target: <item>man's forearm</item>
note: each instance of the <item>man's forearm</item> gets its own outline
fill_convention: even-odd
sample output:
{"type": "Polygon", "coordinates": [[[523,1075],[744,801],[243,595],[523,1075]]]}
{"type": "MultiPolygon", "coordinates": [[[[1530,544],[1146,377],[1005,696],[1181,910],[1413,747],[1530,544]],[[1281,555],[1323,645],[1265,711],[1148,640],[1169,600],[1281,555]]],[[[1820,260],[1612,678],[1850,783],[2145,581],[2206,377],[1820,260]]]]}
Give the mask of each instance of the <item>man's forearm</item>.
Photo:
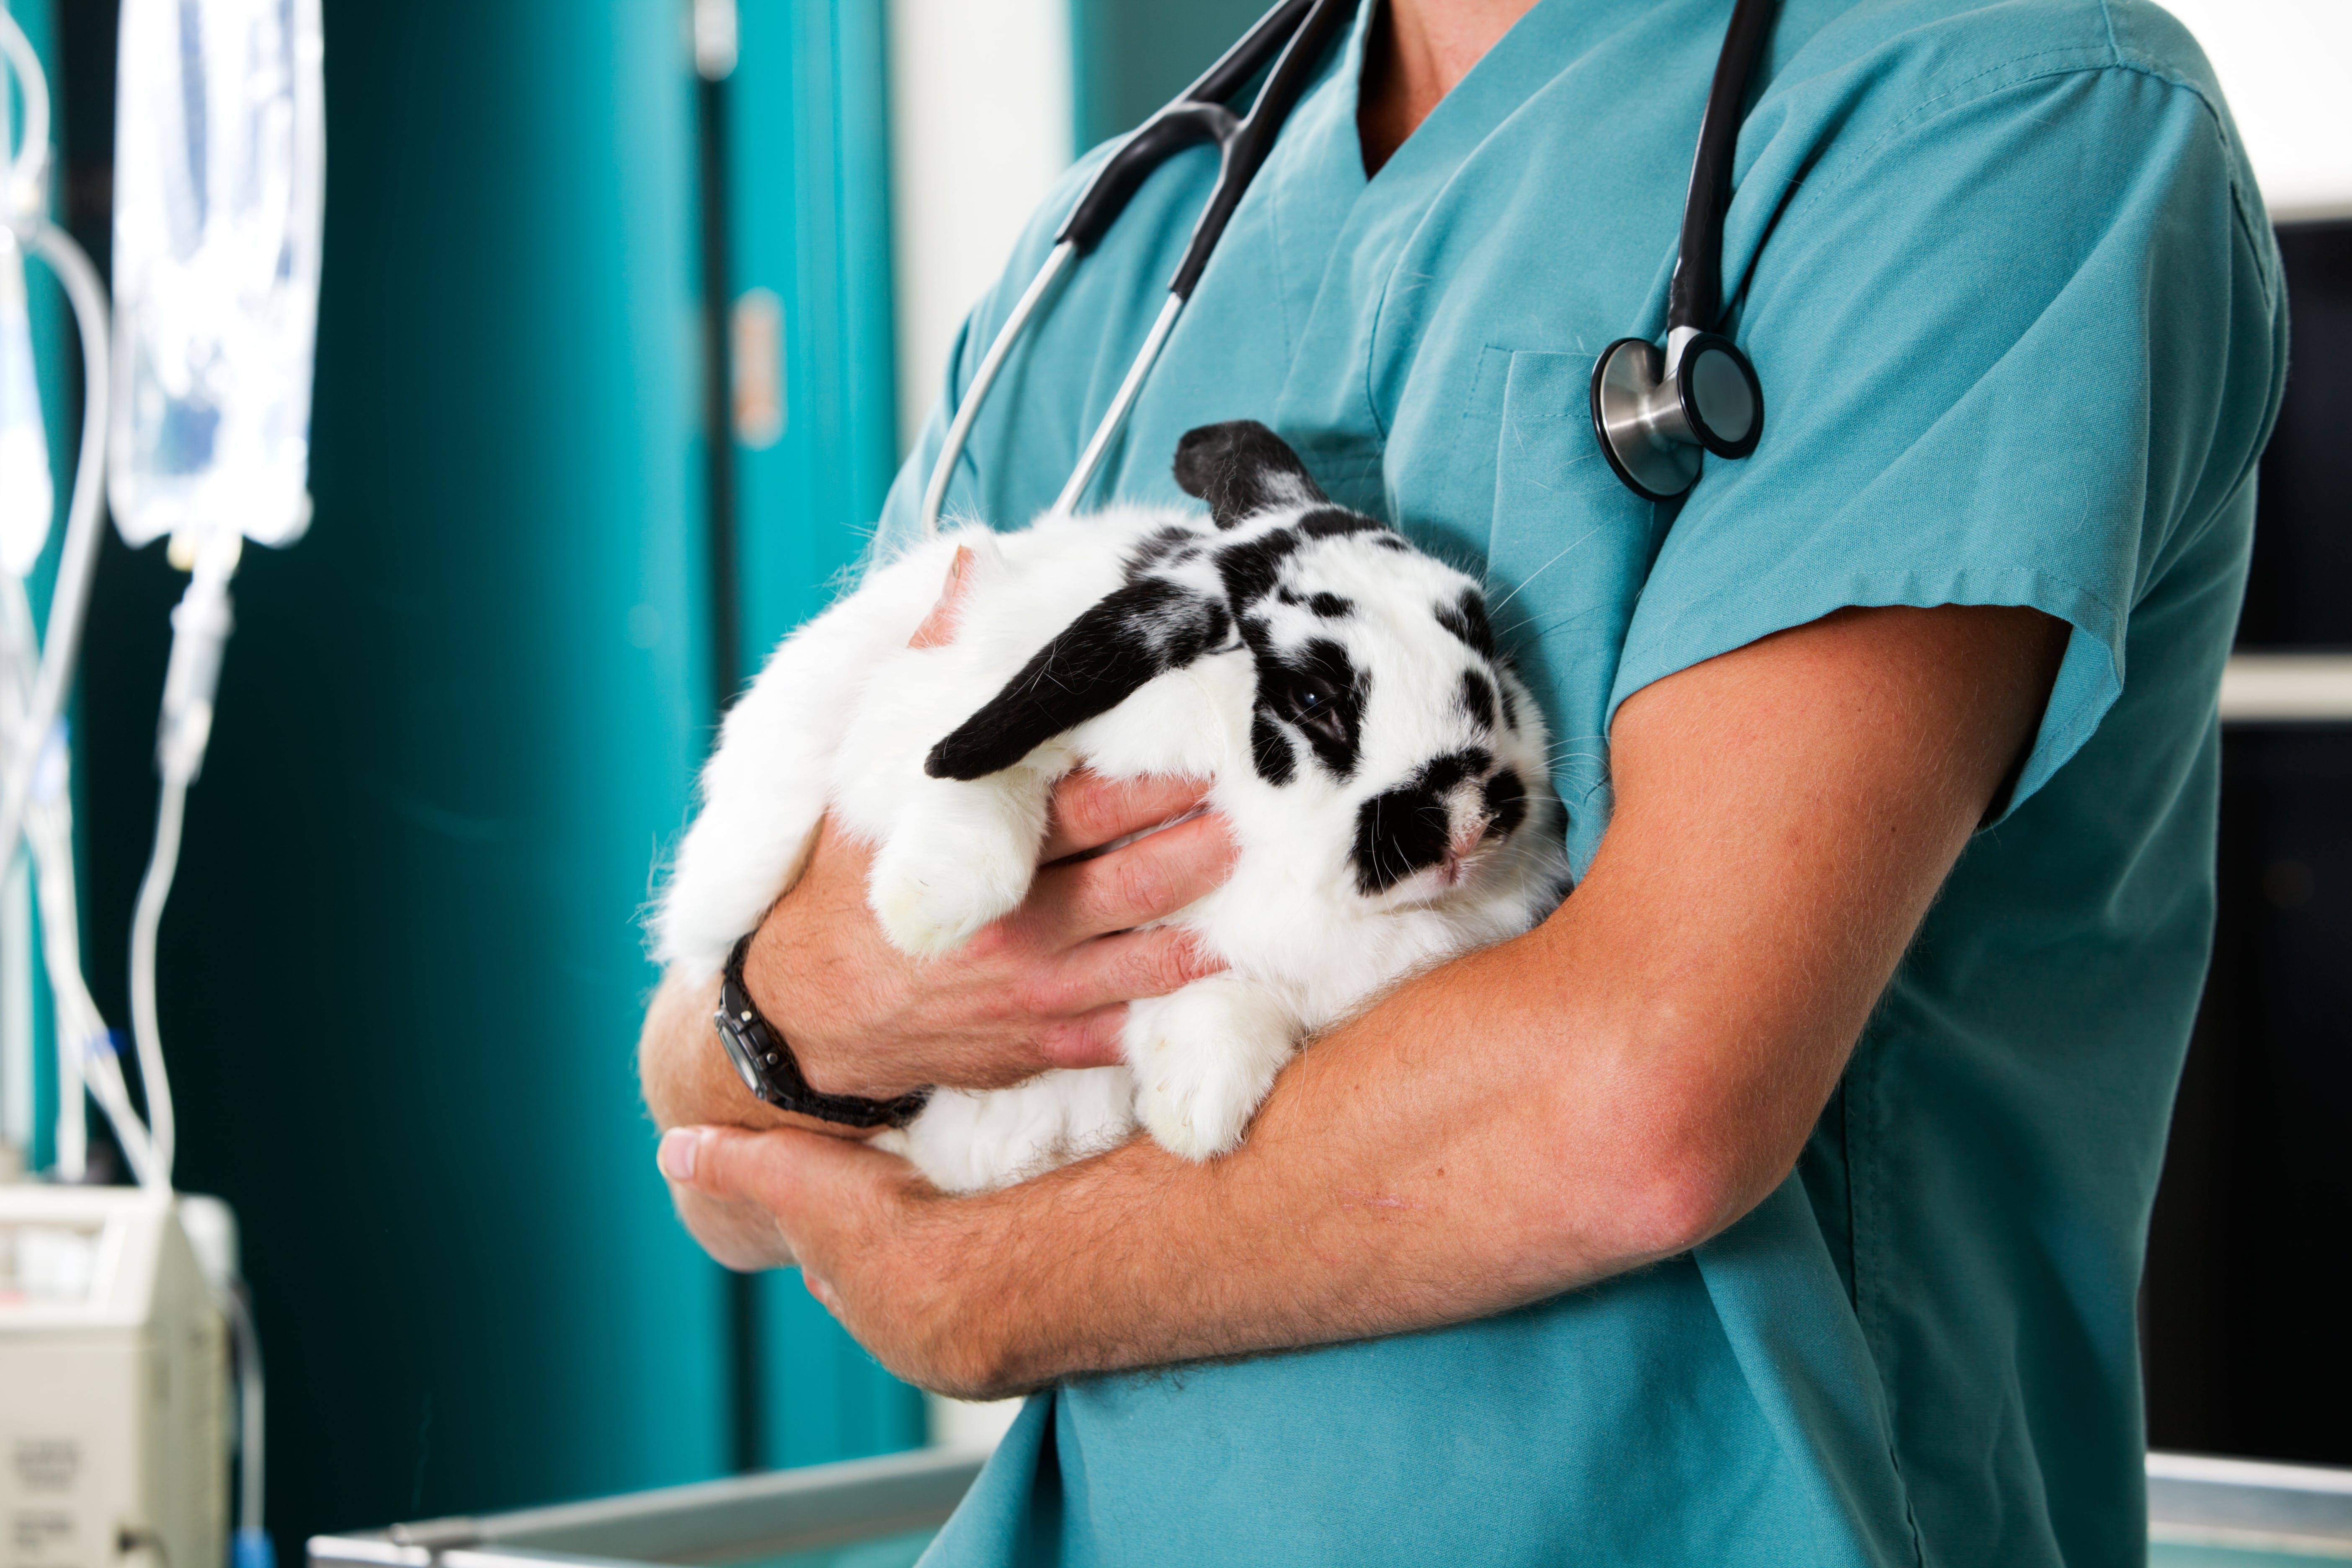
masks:
{"type": "MultiPolygon", "coordinates": [[[[1288,1070],[1239,1152],[1192,1165],[1145,1142],[983,1199],[930,1205],[919,1219],[963,1301],[1059,1303],[1059,1310],[1006,1310],[959,1329],[972,1385],[995,1392],[1066,1374],[1350,1340],[1477,1319],[1634,1268],[1696,1246],[1758,1202],[1787,1172],[1877,989],[1754,995],[1745,946],[1790,933],[1712,931],[1696,952],[1668,922],[1652,929],[1603,868],[1544,928],[1418,978],[1306,1052],[1288,1070]]],[[[1871,966],[1881,981],[1901,948],[1898,936],[1871,966]]]]}
{"type": "Polygon", "coordinates": [[[701,1134],[673,1152],[702,1190],[759,1198],[799,1250],[812,1287],[894,1371],[953,1393],[999,1393],[1076,1373],[1334,1342],[1465,1321],[1573,1288],[1697,1244],[1761,1199],[1787,1173],[1886,978],[1999,782],[2031,736],[2063,645],[2063,629],[2028,611],[1861,611],[1775,637],[1662,682],[1624,705],[1613,738],[1618,813],[1587,880],[1538,931],[1420,977],[1309,1049],[1285,1072],[1239,1152],[1193,1166],[1143,1142],[983,1198],[944,1199],[888,1157],[791,1135],[701,1134]]]}
{"type": "Polygon", "coordinates": [[[1354,1339],[1486,1316],[1680,1251],[1711,1229],[1720,1201],[1706,1183],[1667,1191],[1606,1107],[1640,1098],[1638,1066],[1589,1038],[1575,1042],[1545,980],[1559,938],[1545,931],[1425,976],[1299,1058],[1237,1152],[1207,1164],[1188,1164],[1146,1141],[986,1198],[938,1205],[931,1244],[963,1300],[1084,1304],[1083,1310],[1003,1310],[960,1330],[971,1384],[992,1393],[1073,1373],[1354,1339]],[[1549,1091],[1497,1093],[1503,1084],[1549,1091]]]}

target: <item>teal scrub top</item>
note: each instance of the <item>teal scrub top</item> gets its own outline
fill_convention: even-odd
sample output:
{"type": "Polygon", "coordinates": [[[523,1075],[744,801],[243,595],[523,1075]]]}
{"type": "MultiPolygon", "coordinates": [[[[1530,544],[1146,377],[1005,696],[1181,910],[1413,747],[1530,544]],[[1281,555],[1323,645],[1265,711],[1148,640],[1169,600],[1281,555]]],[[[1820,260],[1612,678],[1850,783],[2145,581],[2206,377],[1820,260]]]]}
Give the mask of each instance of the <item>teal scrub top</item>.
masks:
{"type": "MultiPolygon", "coordinates": [[[[1185,504],[1168,471],[1181,433],[1213,420],[1261,418],[1297,447],[1326,490],[1486,575],[1496,619],[1551,718],[1573,863],[1588,866],[1609,819],[1608,730],[1616,705],[1652,680],[1845,605],[2031,605],[2073,627],[2047,712],[2003,817],[1974,837],[1873,1017],[1794,1173],[1751,1215],[1685,1257],[1473,1325],[1229,1363],[1073,1380],[1031,1399],[927,1563],[2135,1564],[2144,1563],[2143,1426],[2133,1308],[2170,1102],[2206,965],[2212,917],[2220,674],[2231,638],[2251,533],[2254,470],[2284,375],[2283,287],[2265,216],[2210,69],[2178,23],[2138,0],[1787,0],[1740,135],[1724,249],[1728,324],[1761,374],[1769,412],[1753,457],[1708,464],[1686,501],[1653,506],[1622,488],[1595,447],[1586,391],[1596,350],[1622,334],[1660,336],[1688,163],[1729,5],[1724,0],[1543,0],[1368,181],[1354,124],[1364,17],[1294,114],[1175,331],[1093,494],[1185,504]]],[[[1164,166],[1059,295],[986,403],[949,510],[1016,527],[1050,503],[1147,331],[1215,169],[1204,150],[1164,166]]],[[[891,494],[877,548],[903,547],[950,409],[1101,153],[1063,181],[964,331],[940,409],[891,494]]]]}

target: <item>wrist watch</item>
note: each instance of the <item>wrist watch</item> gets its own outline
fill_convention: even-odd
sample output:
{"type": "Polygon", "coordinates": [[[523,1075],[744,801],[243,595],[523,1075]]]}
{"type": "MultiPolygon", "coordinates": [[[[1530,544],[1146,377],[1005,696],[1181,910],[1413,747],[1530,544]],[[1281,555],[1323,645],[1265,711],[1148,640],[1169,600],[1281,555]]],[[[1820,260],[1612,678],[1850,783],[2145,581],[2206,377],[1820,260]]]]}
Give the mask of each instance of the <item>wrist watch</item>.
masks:
{"type": "Polygon", "coordinates": [[[747,935],[733,948],[723,971],[719,1004],[713,1019],[721,1043],[740,1077],[759,1100],[773,1107],[853,1128],[901,1127],[912,1121],[928,1101],[928,1088],[888,1100],[820,1093],[808,1086],[783,1036],[758,1012],[743,977],[743,963],[751,939],[747,935]]]}

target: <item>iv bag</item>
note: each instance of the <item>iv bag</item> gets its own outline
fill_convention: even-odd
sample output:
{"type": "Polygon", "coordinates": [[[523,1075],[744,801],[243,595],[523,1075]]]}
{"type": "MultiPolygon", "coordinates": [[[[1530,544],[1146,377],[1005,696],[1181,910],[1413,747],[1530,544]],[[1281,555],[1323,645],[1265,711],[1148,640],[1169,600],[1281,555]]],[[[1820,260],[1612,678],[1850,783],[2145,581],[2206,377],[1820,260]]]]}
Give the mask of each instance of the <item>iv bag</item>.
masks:
{"type": "Polygon", "coordinates": [[[27,308],[24,257],[13,237],[0,229],[0,571],[20,577],[30,572],[42,552],[52,520],[54,488],[35,372],[27,308]]]}
{"type": "Polygon", "coordinates": [[[114,409],[110,453],[110,497],[120,532],[133,547],[167,533],[194,540],[233,531],[267,545],[291,542],[308,524],[307,461],[323,184],[322,49],[318,0],[125,0],[121,10],[112,272],[116,302],[114,409]]]}

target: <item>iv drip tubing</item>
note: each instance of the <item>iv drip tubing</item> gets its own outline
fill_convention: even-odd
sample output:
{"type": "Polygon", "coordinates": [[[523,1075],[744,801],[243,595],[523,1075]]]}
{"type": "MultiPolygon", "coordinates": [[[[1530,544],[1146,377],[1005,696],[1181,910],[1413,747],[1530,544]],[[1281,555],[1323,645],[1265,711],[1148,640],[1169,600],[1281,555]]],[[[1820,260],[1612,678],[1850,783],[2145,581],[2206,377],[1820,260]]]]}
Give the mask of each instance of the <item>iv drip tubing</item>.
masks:
{"type": "Polygon", "coordinates": [[[26,247],[47,262],[64,286],[73,310],[84,354],[85,395],[80,442],[66,531],[42,647],[40,667],[21,731],[26,742],[7,761],[4,784],[0,784],[0,858],[12,858],[23,827],[34,772],[46,742],[58,721],[71,682],[98,554],[110,394],[108,310],[103,287],[88,258],[70,237],[43,218],[14,228],[26,247]]]}
{"type": "Polygon", "coordinates": [[[156,1163],[165,1184],[169,1183],[175,1150],[175,1119],[160,1037],[155,983],[156,949],[160,922],[176,870],[188,780],[167,772],[162,782],[152,858],[141,883],[133,919],[131,943],[131,1001],[132,1029],[156,1163]]]}
{"type": "Polygon", "coordinates": [[[219,1292],[224,1314],[228,1318],[234,1342],[238,1403],[239,1479],[236,1528],[240,1535],[261,1531],[264,1515],[264,1429],[266,1401],[260,1343],[242,1283],[234,1283],[219,1292]]]}
{"type": "Polygon", "coordinates": [[[0,56],[4,54],[23,95],[24,131],[17,148],[9,162],[10,211],[38,210],[47,165],[50,101],[47,82],[37,55],[19,25],[4,10],[0,10],[0,56]]]}

